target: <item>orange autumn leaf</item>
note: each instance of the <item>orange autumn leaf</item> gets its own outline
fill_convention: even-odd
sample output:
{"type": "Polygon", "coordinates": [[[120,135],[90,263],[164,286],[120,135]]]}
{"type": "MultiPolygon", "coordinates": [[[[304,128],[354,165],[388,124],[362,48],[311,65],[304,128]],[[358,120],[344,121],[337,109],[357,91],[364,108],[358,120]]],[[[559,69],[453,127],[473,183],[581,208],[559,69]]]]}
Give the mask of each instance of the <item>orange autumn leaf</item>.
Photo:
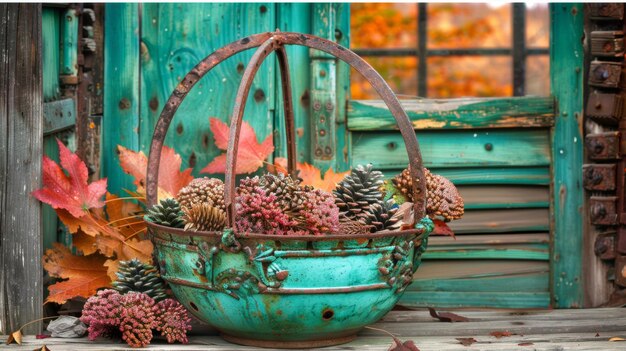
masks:
{"type": "MultiPolygon", "coordinates": [[[[323,178],[321,175],[321,171],[316,167],[307,163],[297,163],[298,177],[302,180],[301,185],[308,185],[318,189],[330,192],[335,189],[336,185],[346,176],[351,173],[350,171],[335,173],[331,167],[325,172],[323,178]]],[[[277,171],[286,174],[287,172],[287,159],[279,157],[277,157],[274,162],[274,166],[277,171]]]]}
{"type": "Polygon", "coordinates": [[[51,276],[66,279],[68,279],[63,281],[55,283],[49,287],[49,295],[46,302],[54,302],[62,304],[71,298],[79,296],[84,297],[89,297],[95,294],[97,289],[110,286],[111,280],[107,273],[107,269],[103,265],[107,258],[100,254],[94,254],[86,256],[77,256],[72,254],[69,249],[58,243],[55,243],[52,249],[48,249],[43,258],[43,267],[48,271],[51,276]]]}
{"type": "Polygon", "coordinates": [[[82,231],[83,230],[79,230],[73,234],[72,239],[72,245],[84,255],[89,255],[94,253],[98,250],[95,237],[87,234],[82,231]]]}
{"type": "Polygon", "coordinates": [[[145,232],[147,228],[146,222],[143,218],[144,211],[142,207],[135,203],[128,201],[121,201],[118,196],[108,193],[106,198],[107,200],[106,212],[109,221],[108,225],[112,227],[122,235],[126,239],[136,237],[140,234],[145,232]]]}
{"type": "MultiPolygon", "coordinates": [[[[180,189],[188,184],[193,179],[191,167],[181,171],[182,159],[173,149],[163,145],[159,167],[159,198],[171,197],[175,197],[180,189]]],[[[138,152],[130,150],[118,144],[120,165],[124,171],[135,178],[134,184],[136,185],[139,193],[145,194],[145,189],[147,165],[148,161],[146,155],[141,151],[138,152]]]]}
{"type": "MultiPolygon", "coordinates": [[[[264,162],[267,158],[274,150],[272,134],[268,135],[262,143],[258,142],[257,136],[253,128],[247,122],[243,121],[242,124],[239,139],[237,161],[235,173],[238,174],[253,173],[263,166],[264,162]]],[[[214,137],[215,145],[222,150],[226,150],[227,148],[230,129],[227,124],[216,118],[210,118],[210,128],[214,137]]],[[[226,155],[225,153],[217,157],[199,172],[212,174],[219,173],[225,173],[226,169],[226,155]]]]}
{"type": "Polygon", "coordinates": [[[67,211],[73,216],[79,218],[85,215],[92,208],[98,208],[104,206],[104,202],[100,200],[106,191],[107,179],[101,179],[88,184],[88,171],[86,165],[76,154],[71,152],[64,144],[57,139],[60,157],[60,163],[63,169],[54,161],[44,155],[42,163],[43,183],[43,188],[37,190],[32,193],[33,196],[42,202],[46,203],[56,209],[62,209],[67,211]],[[67,175],[63,171],[67,171],[67,175]]]}

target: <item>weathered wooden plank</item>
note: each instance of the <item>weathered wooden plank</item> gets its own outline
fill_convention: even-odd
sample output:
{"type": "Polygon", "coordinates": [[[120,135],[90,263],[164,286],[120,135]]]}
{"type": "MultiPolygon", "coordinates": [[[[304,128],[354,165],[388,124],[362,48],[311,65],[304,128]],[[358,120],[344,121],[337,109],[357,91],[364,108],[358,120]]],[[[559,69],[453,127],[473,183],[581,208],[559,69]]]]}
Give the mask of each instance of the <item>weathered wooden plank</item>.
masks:
{"type": "Polygon", "coordinates": [[[42,47],[43,77],[43,89],[44,101],[50,101],[58,98],[60,94],[59,79],[60,58],[59,35],[60,24],[59,15],[59,10],[54,8],[44,7],[42,11],[42,47]]]}
{"type": "Polygon", "coordinates": [[[138,150],[139,144],[139,108],[140,104],[139,93],[139,60],[140,56],[139,43],[139,27],[138,4],[108,3],[105,8],[104,65],[104,78],[105,84],[103,104],[104,112],[102,123],[101,176],[108,178],[108,191],[112,193],[121,194],[123,189],[134,189],[132,184],[133,178],[123,172],[119,164],[117,145],[121,145],[132,150],[138,150]]]}
{"type": "MultiPolygon", "coordinates": [[[[450,131],[422,131],[417,133],[424,162],[424,166],[430,168],[478,167],[527,166],[548,166],[550,162],[550,154],[549,131],[540,129],[524,130],[503,130],[475,131],[468,130],[450,131]]],[[[371,163],[378,169],[404,169],[408,163],[408,157],[400,133],[385,132],[387,133],[353,133],[352,157],[354,165],[371,163]]]]}
{"type": "Polygon", "coordinates": [[[583,307],[582,270],[583,217],[581,213],[583,206],[583,182],[581,169],[583,161],[583,140],[581,135],[583,110],[584,51],[582,40],[585,36],[583,29],[584,16],[582,4],[552,4],[550,8],[551,16],[551,33],[559,33],[550,37],[550,58],[551,86],[558,105],[556,119],[552,137],[553,181],[553,198],[554,204],[550,219],[554,222],[552,262],[552,275],[554,306],[562,308],[583,307]]]}
{"type": "Polygon", "coordinates": [[[549,187],[543,186],[513,186],[491,185],[474,185],[470,186],[462,185],[457,186],[457,187],[464,201],[465,209],[495,209],[499,208],[503,209],[510,208],[549,208],[550,194],[549,187]]]}
{"type": "MultiPolygon", "coordinates": [[[[532,127],[551,127],[554,122],[554,99],[550,97],[514,97],[512,98],[468,98],[437,100],[433,99],[403,100],[402,104],[410,118],[415,129],[419,130],[428,129],[464,129],[487,128],[532,127]]],[[[395,121],[383,102],[378,100],[369,100],[365,101],[350,101],[348,105],[348,126],[350,130],[361,131],[398,130],[395,121]]]]}
{"type": "MultiPolygon", "coordinates": [[[[523,291],[507,292],[477,292],[455,291],[437,291],[436,293],[431,291],[407,291],[402,297],[398,304],[407,307],[418,307],[437,306],[441,308],[477,307],[486,308],[548,308],[550,305],[550,292],[527,292],[523,291]]],[[[398,331],[397,327],[394,331],[398,331]]]]}
{"type": "Polygon", "coordinates": [[[518,234],[506,234],[472,235],[468,234],[464,235],[460,235],[454,238],[446,236],[430,236],[428,246],[431,250],[433,248],[462,245],[469,246],[473,245],[496,246],[515,244],[545,244],[549,243],[549,233],[522,233],[518,234]]]}
{"type": "Polygon", "coordinates": [[[457,234],[472,233],[493,233],[516,232],[545,231],[549,230],[549,209],[511,209],[509,210],[474,210],[466,211],[462,219],[454,221],[449,224],[450,228],[457,234]]]}
{"type": "MultiPolygon", "coordinates": [[[[41,167],[43,128],[43,106],[41,46],[42,15],[41,4],[0,4],[0,73],[0,121],[0,312],[0,332],[6,333],[31,320],[42,317],[43,290],[41,232],[41,205],[29,194],[41,186],[41,167]]],[[[34,325],[28,328],[29,333],[38,330],[41,325],[34,325]]]]}
{"type": "MultiPolygon", "coordinates": [[[[442,175],[450,180],[456,185],[481,185],[485,184],[502,185],[508,184],[515,185],[550,185],[550,173],[548,167],[503,167],[499,168],[430,168],[433,173],[442,175]]],[[[381,170],[386,178],[391,178],[400,173],[402,169],[381,170]]]]}
{"type": "Polygon", "coordinates": [[[426,252],[423,257],[425,260],[446,259],[444,260],[457,259],[509,259],[532,260],[549,260],[549,249],[548,245],[543,245],[543,247],[519,248],[509,246],[495,249],[493,248],[469,247],[437,249],[431,249],[426,252]]]}
{"type": "Polygon", "coordinates": [[[492,292],[515,292],[519,291],[530,292],[548,292],[549,288],[549,275],[546,271],[545,273],[535,274],[516,275],[500,277],[475,278],[467,279],[448,279],[444,280],[436,279],[428,279],[414,280],[412,284],[407,288],[407,291],[432,291],[436,292],[443,291],[455,291],[480,292],[489,294],[492,292]]]}
{"type": "Polygon", "coordinates": [[[44,103],[43,109],[44,125],[44,135],[48,135],[57,132],[73,127],[76,121],[76,108],[74,99],[71,98],[67,99],[52,101],[44,103]]]}
{"type": "Polygon", "coordinates": [[[424,261],[414,275],[414,279],[456,279],[494,277],[502,277],[526,274],[542,274],[549,272],[549,263],[541,261],[501,260],[473,260],[471,264],[461,264],[457,261],[451,260],[438,260],[434,261],[424,261]]]}
{"type": "MultiPolygon", "coordinates": [[[[274,4],[242,3],[150,3],[143,5],[141,55],[141,118],[139,132],[139,148],[145,152],[149,148],[155,124],[163,106],[178,83],[200,60],[223,46],[248,35],[275,30],[275,8],[274,4]]],[[[248,50],[224,61],[197,83],[178,110],[171,124],[165,143],[176,150],[183,158],[183,167],[193,167],[195,175],[223,151],[215,147],[212,134],[209,129],[209,117],[216,117],[228,123],[242,74],[255,50],[248,50]]],[[[262,65],[252,85],[244,116],[256,132],[258,141],[262,141],[273,132],[274,125],[276,64],[272,53],[262,65]]]]}

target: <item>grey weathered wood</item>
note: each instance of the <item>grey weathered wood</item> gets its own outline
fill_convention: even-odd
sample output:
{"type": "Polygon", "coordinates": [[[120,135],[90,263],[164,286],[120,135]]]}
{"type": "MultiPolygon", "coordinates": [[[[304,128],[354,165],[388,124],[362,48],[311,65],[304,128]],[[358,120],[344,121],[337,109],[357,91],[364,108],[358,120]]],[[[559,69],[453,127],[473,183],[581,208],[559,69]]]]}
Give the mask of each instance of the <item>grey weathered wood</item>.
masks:
{"type": "MultiPolygon", "coordinates": [[[[456,313],[469,318],[469,322],[461,323],[442,323],[430,317],[427,311],[392,311],[372,328],[383,329],[399,336],[402,341],[412,339],[421,351],[470,350],[596,350],[601,351],[624,350],[624,343],[607,341],[613,336],[624,336],[626,332],[626,309],[607,309],[573,310],[485,311],[456,311],[456,313]],[[476,343],[469,347],[461,345],[457,338],[475,338],[476,343]],[[514,333],[510,336],[498,338],[489,334],[496,331],[514,333]],[[524,346],[522,343],[533,344],[524,346]]],[[[77,339],[65,339],[53,338],[38,340],[31,336],[26,336],[22,346],[12,345],[11,350],[21,351],[39,348],[44,344],[49,348],[56,351],[90,350],[131,350],[124,343],[103,339],[91,342],[85,338],[77,339]]],[[[246,350],[265,350],[257,348],[241,346],[228,343],[217,336],[192,336],[188,345],[175,344],[170,346],[161,341],[155,341],[147,348],[151,350],[200,350],[217,351],[246,350]]],[[[381,330],[364,329],[356,340],[347,344],[324,348],[329,351],[344,350],[388,350],[393,340],[381,330]]],[[[0,342],[6,340],[5,336],[0,338],[0,342]]]]}
{"type": "MultiPolygon", "coordinates": [[[[42,128],[43,114],[41,54],[41,4],[1,4],[0,9],[0,238],[0,331],[6,332],[42,315],[43,293],[40,203],[29,194],[41,186],[42,128]]],[[[38,325],[34,325],[29,331],[39,330],[38,325]]]]}

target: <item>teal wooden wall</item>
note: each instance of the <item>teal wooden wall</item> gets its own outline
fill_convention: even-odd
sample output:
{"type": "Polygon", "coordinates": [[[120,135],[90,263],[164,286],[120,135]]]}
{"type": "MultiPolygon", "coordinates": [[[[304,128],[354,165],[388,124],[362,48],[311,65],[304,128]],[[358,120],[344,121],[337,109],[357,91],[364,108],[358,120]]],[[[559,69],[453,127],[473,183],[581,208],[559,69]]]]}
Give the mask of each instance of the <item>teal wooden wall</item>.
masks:
{"type": "MultiPolygon", "coordinates": [[[[565,173],[580,169],[578,156],[555,156],[555,147],[576,125],[575,120],[556,113],[566,97],[577,82],[559,81],[563,91],[551,97],[406,101],[406,107],[417,131],[426,166],[456,183],[466,201],[467,215],[452,226],[458,238],[435,237],[413,284],[401,302],[410,306],[560,307],[575,306],[580,300],[580,285],[562,284],[555,277],[556,271],[581,262],[580,254],[561,261],[554,258],[565,252],[576,254],[575,245],[559,239],[579,221],[571,217],[577,202],[551,202],[556,188],[551,185],[555,179],[570,183],[565,173]],[[553,220],[556,208],[567,217],[553,220]]],[[[115,147],[119,144],[134,150],[148,150],[154,124],[167,98],[180,79],[200,60],[217,48],[247,35],[277,29],[313,33],[349,45],[349,5],[345,4],[107,4],[105,16],[105,114],[103,120],[102,173],[109,178],[110,189],[115,193],[132,187],[130,178],[119,169],[115,147]]],[[[304,48],[289,47],[297,132],[298,158],[324,168],[346,169],[353,165],[370,162],[389,176],[399,172],[408,162],[404,146],[387,110],[377,101],[350,101],[348,94],[350,71],[346,65],[304,48]],[[332,126],[335,130],[333,160],[318,159],[313,151],[316,141],[313,134],[311,100],[320,96],[331,97],[337,102],[332,126]],[[319,72],[329,69],[335,70],[332,80],[319,72]]],[[[252,54],[251,50],[235,56],[220,65],[196,85],[175,116],[166,143],[182,155],[184,167],[193,167],[195,174],[220,152],[214,146],[208,122],[210,116],[228,120],[243,68],[252,54]]],[[[270,56],[254,81],[244,118],[255,128],[260,140],[273,133],[276,147],[275,156],[286,156],[277,66],[270,56]]],[[[554,10],[553,26],[569,29],[560,33],[564,36],[583,29],[576,19],[554,10]]],[[[575,64],[577,55],[553,55],[553,82],[567,71],[554,68],[575,64]]],[[[582,191],[570,188],[576,198],[582,191]]]]}

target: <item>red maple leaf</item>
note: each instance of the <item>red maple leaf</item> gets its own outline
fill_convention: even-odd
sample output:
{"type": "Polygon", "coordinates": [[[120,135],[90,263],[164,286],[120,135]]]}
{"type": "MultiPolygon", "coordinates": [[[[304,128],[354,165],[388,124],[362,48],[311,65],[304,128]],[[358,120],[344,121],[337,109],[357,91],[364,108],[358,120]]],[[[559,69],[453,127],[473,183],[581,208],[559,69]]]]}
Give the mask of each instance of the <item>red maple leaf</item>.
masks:
{"type": "Polygon", "coordinates": [[[435,235],[450,236],[456,240],[455,234],[454,233],[448,225],[443,221],[437,219],[433,219],[434,227],[435,225],[432,235],[435,235]]]}
{"type": "MultiPolygon", "coordinates": [[[[254,130],[247,122],[243,121],[241,128],[238,147],[237,162],[235,173],[237,174],[252,173],[259,169],[270,154],[274,151],[273,140],[273,135],[271,134],[261,143],[258,142],[256,134],[254,130]]],[[[214,136],[215,144],[219,149],[223,150],[227,149],[229,133],[229,125],[216,118],[210,118],[210,128],[214,136]]],[[[204,173],[225,173],[226,169],[226,154],[222,154],[216,158],[199,172],[204,173]]]]}
{"type": "Polygon", "coordinates": [[[79,218],[86,214],[89,209],[103,207],[104,203],[101,199],[106,192],[107,181],[106,178],[88,184],[88,171],[84,162],[74,153],[70,152],[68,148],[61,142],[57,139],[60,155],[60,162],[63,169],[54,161],[45,156],[43,158],[43,188],[33,192],[32,195],[39,200],[50,205],[56,209],[65,209],[74,217],[79,218]],[[67,176],[63,170],[67,170],[67,176]]]}
{"type": "MultiPolygon", "coordinates": [[[[166,197],[174,197],[182,187],[186,186],[194,178],[191,174],[192,170],[191,167],[181,171],[182,159],[171,147],[163,146],[159,168],[159,198],[166,197]]],[[[142,194],[145,193],[145,189],[147,166],[148,161],[146,155],[141,151],[137,152],[118,145],[119,156],[120,164],[124,171],[135,178],[134,184],[137,186],[137,191],[142,194]]]]}

